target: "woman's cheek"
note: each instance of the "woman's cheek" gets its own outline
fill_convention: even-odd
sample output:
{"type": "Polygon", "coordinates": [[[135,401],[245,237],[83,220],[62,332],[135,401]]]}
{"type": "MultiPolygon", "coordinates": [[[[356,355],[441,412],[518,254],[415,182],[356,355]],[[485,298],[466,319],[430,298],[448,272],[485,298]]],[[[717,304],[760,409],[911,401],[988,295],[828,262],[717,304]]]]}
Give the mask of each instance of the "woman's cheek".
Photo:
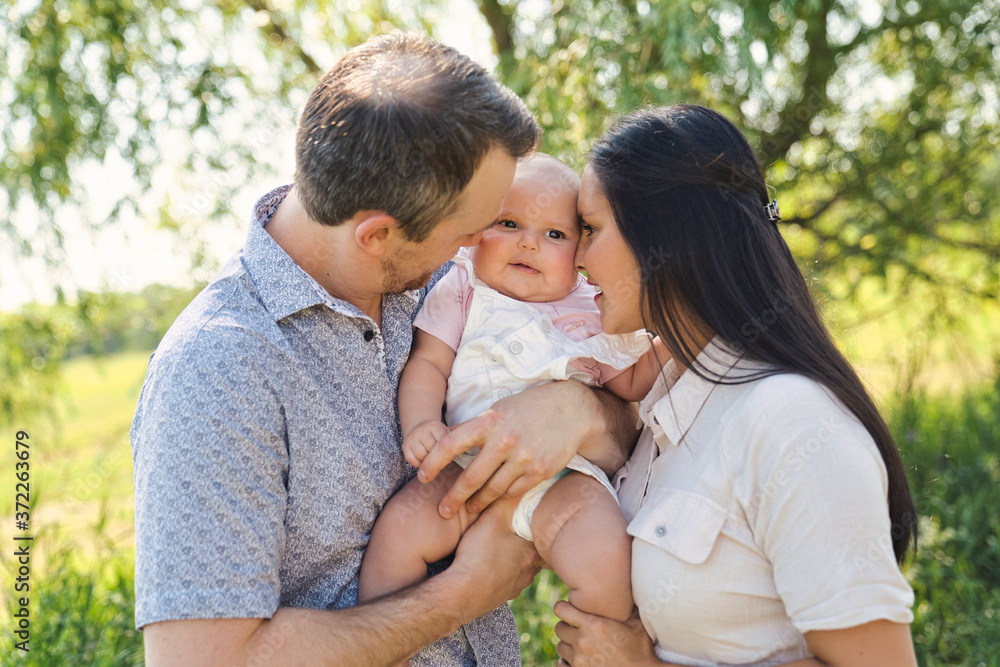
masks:
{"type": "Polygon", "coordinates": [[[605,305],[609,315],[613,315],[617,325],[621,327],[625,333],[642,328],[640,277],[637,272],[633,275],[621,276],[610,285],[602,285],[602,290],[610,296],[605,305]]]}

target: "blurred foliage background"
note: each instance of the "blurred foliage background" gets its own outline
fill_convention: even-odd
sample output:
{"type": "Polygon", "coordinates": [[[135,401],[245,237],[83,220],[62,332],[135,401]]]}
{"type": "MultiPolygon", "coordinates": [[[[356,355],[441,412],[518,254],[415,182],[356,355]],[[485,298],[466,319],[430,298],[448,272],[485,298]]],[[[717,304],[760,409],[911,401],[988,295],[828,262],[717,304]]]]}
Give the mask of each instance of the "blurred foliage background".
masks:
{"type": "MultiPolygon", "coordinates": [[[[837,328],[845,331],[891,312],[905,315],[900,336],[966,328],[999,328],[1000,203],[994,194],[1000,170],[1000,0],[840,0],[724,2],[427,0],[406,3],[387,0],[214,0],[28,0],[6,3],[0,38],[0,136],[4,154],[0,166],[0,229],[15,259],[44,258],[54,270],[65,260],[66,219],[100,230],[113,229],[126,214],[173,232],[188,250],[193,276],[204,282],[214,269],[204,241],[212,222],[240,228],[246,212],[232,207],[234,193],[257,176],[274,173],[274,127],[288,127],[321,73],[345,50],[374,34],[401,27],[435,33],[458,2],[486,20],[498,76],[524,98],[545,128],[544,148],[581,168],[588,145],[616,115],[644,104],[698,102],[722,111],[747,132],[766,165],[769,181],[781,203],[785,235],[837,328]],[[129,183],[94,183],[92,176],[110,165],[129,183]]],[[[27,356],[1,352],[0,364],[12,379],[58,362],[58,354],[27,356]]],[[[57,339],[47,348],[60,351],[59,326],[40,324],[38,331],[57,339]]],[[[995,337],[979,341],[990,356],[1000,353],[995,337]]],[[[57,290],[59,302],[80,299],[57,290]]]]}
{"type": "MultiPolygon", "coordinates": [[[[216,266],[206,240],[213,225],[242,230],[247,211],[232,206],[241,188],[264,177],[286,183],[275,156],[278,129],[290,127],[319,76],[348,48],[395,27],[439,34],[457,13],[484,26],[497,76],[525,100],[545,129],[543,148],[581,169],[589,143],[619,114],[645,104],[700,103],[723,112],[748,134],[763,160],[784,217],[781,227],[840,342],[855,360],[874,362],[862,369],[891,414],[924,518],[925,547],[908,572],[918,596],[914,629],[922,664],[998,664],[1000,565],[996,511],[1000,483],[996,360],[1000,358],[1000,198],[1000,0],[781,0],[763,1],[553,0],[5,0],[0,11],[0,235],[14,263],[43,260],[55,276],[68,259],[69,220],[98,234],[123,230],[130,216],[172,234],[191,261],[180,287],[128,285],[128,289],[76,291],[53,279],[54,301],[0,314],[0,423],[34,429],[52,442],[43,479],[52,515],[87,509],[70,523],[96,526],[91,547],[75,550],[72,536],[51,535],[46,605],[53,610],[54,653],[36,664],[56,664],[74,654],[92,656],[94,665],[138,662],[137,634],[127,630],[130,578],[128,527],[131,498],[127,427],[148,352],[216,266]],[[94,559],[115,566],[91,576],[94,559]]],[[[517,604],[529,664],[552,661],[550,602],[563,591],[557,581],[542,576],[517,604]]]]}

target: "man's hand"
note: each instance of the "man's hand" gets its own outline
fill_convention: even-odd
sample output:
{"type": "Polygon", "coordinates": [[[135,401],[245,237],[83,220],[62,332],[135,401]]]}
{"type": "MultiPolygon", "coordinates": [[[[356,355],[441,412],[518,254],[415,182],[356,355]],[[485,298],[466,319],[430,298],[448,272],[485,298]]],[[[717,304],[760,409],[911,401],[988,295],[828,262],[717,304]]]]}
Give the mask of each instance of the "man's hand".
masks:
{"type": "Polygon", "coordinates": [[[454,561],[441,576],[460,578],[471,583],[470,593],[459,601],[467,605],[462,611],[463,616],[478,617],[517,597],[523,589],[529,585],[541,568],[541,561],[532,543],[514,534],[512,528],[512,515],[517,503],[517,499],[504,499],[494,504],[480,515],[478,519],[463,536],[457,549],[454,561]]]}
{"type": "Polygon", "coordinates": [[[418,468],[432,449],[448,432],[448,428],[439,420],[429,420],[418,424],[405,436],[402,447],[404,455],[409,464],[418,468]]]}
{"type": "Polygon", "coordinates": [[[460,504],[467,501],[469,511],[478,512],[500,497],[518,498],[539,483],[559,472],[577,451],[605,470],[616,469],[625,461],[637,434],[634,428],[634,415],[630,406],[606,392],[591,389],[575,381],[547,383],[496,402],[492,409],[473,419],[453,427],[437,444],[422,462],[418,475],[422,482],[430,481],[457,455],[472,447],[480,447],[480,451],[439,504],[439,511],[444,518],[452,517],[460,504]]]}

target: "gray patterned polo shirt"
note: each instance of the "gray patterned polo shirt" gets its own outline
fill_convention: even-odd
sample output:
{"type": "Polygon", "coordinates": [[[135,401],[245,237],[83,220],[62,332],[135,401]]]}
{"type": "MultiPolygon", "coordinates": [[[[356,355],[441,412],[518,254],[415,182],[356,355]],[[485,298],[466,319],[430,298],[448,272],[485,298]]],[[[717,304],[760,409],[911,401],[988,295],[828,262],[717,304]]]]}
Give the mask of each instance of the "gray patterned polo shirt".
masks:
{"type": "MultiPolygon", "coordinates": [[[[179,316],[151,358],[131,429],[135,484],[136,563],[136,626],[173,619],[271,616],[279,606],[335,609],[356,606],[359,565],[376,517],[389,497],[416,473],[403,459],[396,404],[399,377],[410,350],[413,318],[427,290],[383,296],[382,327],[352,305],[332,297],[276,244],[264,229],[291,186],[284,186],[265,195],[255,206],[245,246],[179,316]]],[[[517,628],[506,604],[429,647],[412,659],[412,665],[520,665],[517,628]]]]}

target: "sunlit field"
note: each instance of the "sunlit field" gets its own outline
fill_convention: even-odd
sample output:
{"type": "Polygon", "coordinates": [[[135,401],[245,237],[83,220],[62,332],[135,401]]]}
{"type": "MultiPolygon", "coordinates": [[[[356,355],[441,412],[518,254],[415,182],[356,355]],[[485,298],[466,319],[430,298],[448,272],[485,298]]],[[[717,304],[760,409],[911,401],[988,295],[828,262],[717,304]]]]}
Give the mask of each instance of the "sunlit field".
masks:
{"type": "MultiPolygon", "coordinates": [[[[128,429],[148,358],[147,352],[128,352],[101,358],[81,357],[66,363],[64,389],[48,415],[6,428],[28,430],[32,439],[32,532],[37,538],[33,546],[32,651],[17,662],[34,665],[116,665],[141,663],[141,635],[132,628],[133,579],[132,474],[128,429]]],[[[914,635],[922,665],[1000,665],[1000,516],[1000,389],[995,380],[983,380],[960,391],[939,387],[937,391],[914,390],[907,396],[892,395],[893,385],[879,388],[906,463],[921,515],[921,544],[918,557],[904,569],[916,592],[914,635]]],[[[566,591],[551,572],[543,572],[513,605],[520,628],[525,665],[552,664],[556,659],[551,607],[566,591]]],[[[11,561],[5,550],[0,558],[4,571],[4,589],[11,590],[11,561]]],[[[11,636],[6,632],[0,649],[6,657],[12,655],[11,636]]],[[[3,497],[0,506],[5,517],[13,511],[13,498],[3,497]]],[[[947,368],[947,360],[929,360],[925,369],[947,368]]],[[[5,595],[4,626],[9,622],[12,600],[5,595]]],[[[4,469],[12,469],[11,450],[5,450],[4,469]]],[[[969,360],[970,364],[986,369],[989,359],[969,360]]],[[[891,377],[891,367],[869,375],[891,377]]],[[[8,522],[4,522],[3,539],[8,544],[8,522]]]]}

